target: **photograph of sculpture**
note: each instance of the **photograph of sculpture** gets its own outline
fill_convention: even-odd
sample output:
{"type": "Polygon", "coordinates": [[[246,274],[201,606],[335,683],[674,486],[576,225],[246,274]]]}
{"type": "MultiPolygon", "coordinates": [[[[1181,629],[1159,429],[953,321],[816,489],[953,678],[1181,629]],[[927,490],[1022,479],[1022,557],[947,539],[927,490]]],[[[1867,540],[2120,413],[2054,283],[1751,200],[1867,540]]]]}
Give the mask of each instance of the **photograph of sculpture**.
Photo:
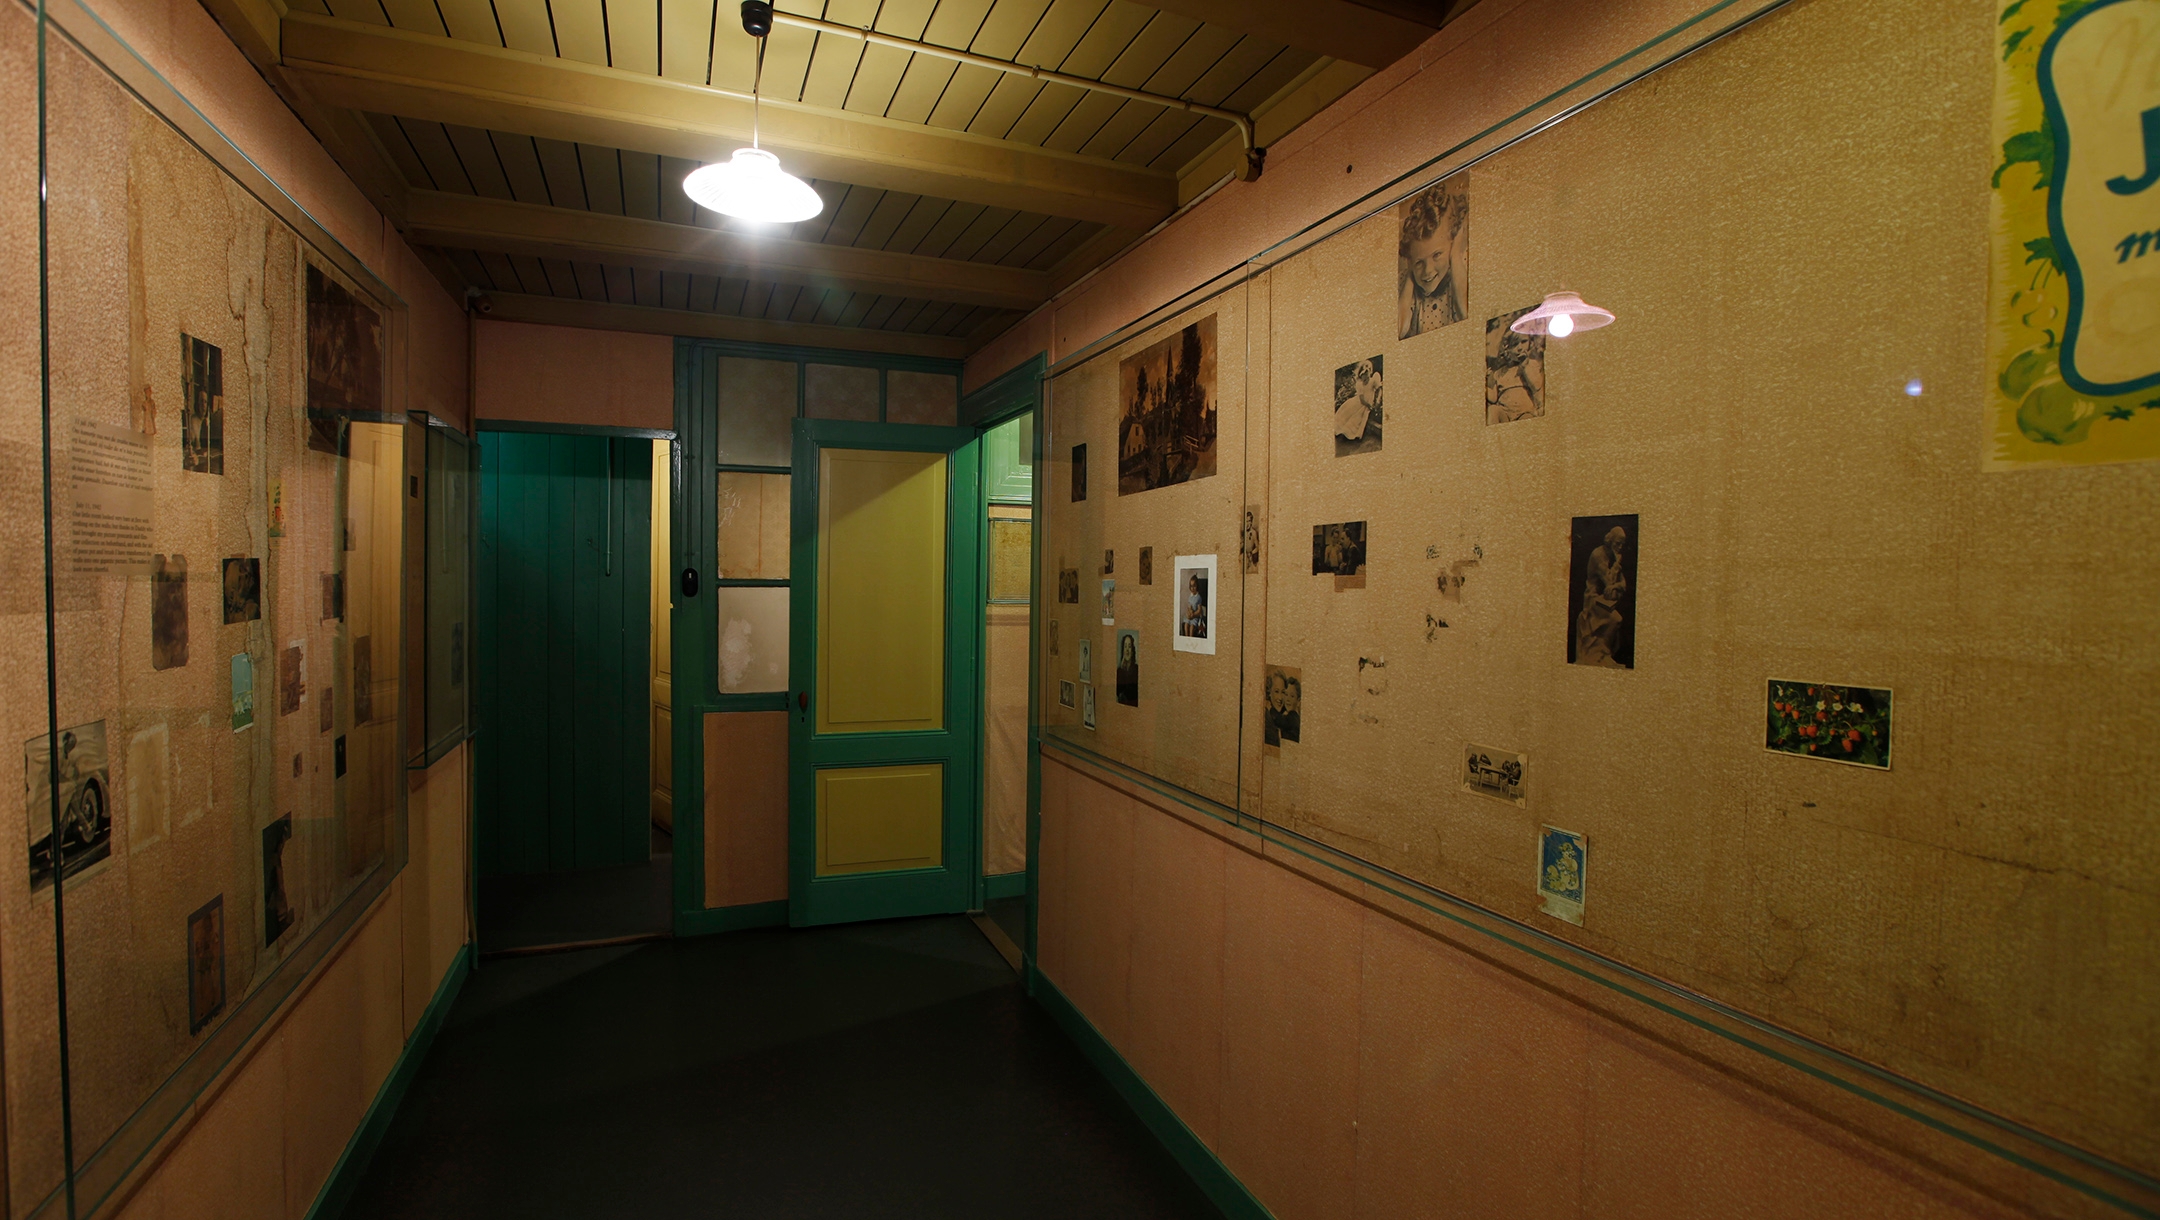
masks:
{"type": "Polygon", "coordinates": [[[1537,886],[1541,913],[1581,926],[1586,892],[1587,840],[1583,834],[1542,825],[1539,840],[1539,872],[1537,886]]]}
{"type": "Polygon", "coordinates": [[[1216,653],[1217,556],[1211,554],[1202,556],[1177,556],[1173,563],[1173,646],[1175,651],[1212,655],[1216,653]]]}
{"type": "Polygon", "coordinates": [[[1312,575],[1334,575],[1337,590],[1364,587],[1366,570],[1366,521],[1315,525],[1313,532],[1312,575]]]}
{"type": "Polygon", "coordinates": [[[1458,322],[1466,318],[1468,223],[1469,205],[1466,174],[1458,173],[1421,191],[1399,206],[1398,311],[1398,337],[1409,338],[1458,322]]]}
{"type": "Polygon", "coordinates": [[[231,729],[236,733],[251,727],[254,722],[253,710],[255,697],[252,657],[244,652],[232,656],[230,660],[230,675],[231,729]]]}
{"type": "Polygon", "coordinates": [[[1766,748],[1771,751],[1877,769],[1891,769],[1892,691],[1887,689],[1774,680],[1767,682],[1766,748]]]}
{"type": "Polygon", "coordinates": [[[1118,494],[1134,494],[1215,474],[1219,419],[1216,398],[1216,315],[1210,314],[1119,363],[1118,494]]]}
{"type": "Polygon", "coordinates": [[[62,729],[58,757],[58,810],[55,819],[51,740],[46,734],[29,739],[24,745],[26,813],[29,867],[32,892],[52,885],[56,861],[63,878],[73,878],[111,856],[113,820],[106,723],[101,720],[62,729]]]}
{"type": "Polygon", "coordinates": [[[1093,731],[1097,726],[1095,685],[1083,683],[1080,688],[1081,694],[1081,718],[1083,727],[1093,731]]]}
{"type": "Polygon", "coordinates": [[[1083,444],[1072,446],[1071,455],[1071,502],[1081,502],[1087,499],[1088,465],[1087,445],[1083,444]]]}
{"type": "Polygon", "coordinates": [[[1335,371],[1333,419],[1335,453],[1337,457],[1379,451],[1382,447],[1383,403],[1382,384],[1383,356],[1376,355],[1340,367],[1335,371]]]}
{"type": "Polygon", "coordinates": [[[1640,532],[1637,514],[1576,518],[1572,520],[1569,601],[1568,663],[1626,669],[1634,668],[1636,601],[1636,558],[1640,532]]]}
{"type": "Polygon", "coordinates": [[[1137,629],[1126,628],[1116,631],[1115,699],[1119,704],[1138,707],[1140,675],[1139,669],[1137,629]]]}
{"type": "Polygon", "coordinates": [[[1059,570],[1058,583],[1058,602],[1077,605],[1079,598],[1079,576],[1077,568],[1064,568],[1059,570]]]}
{"type": "Polygon", "coordinates": [[[294,640],[284,649],[279,658],[280,715],[291,714],[298,711],[306,700],[305,663],[305,641],[294,640]]]}
{"type": "Polygon", "coordinates": [[[187,922],[187,946],[190,1034],[200,1032],[224,1007],[226,995],[224,921],[221,893],[189,916],[187,922]]]}
{"type": "Polygon", "coordinates": [[[1058,684],[1059,688],[1058,694],[1059,704],[1068,709],[1076,707],[1076,687],[1074,681],[1061,679],[1058,684]]]}
{"type": "Polygon", "coordinates": [[[308,449],[339,455],[345,450],[347,418],[357,413],[373,414],[383,411],[383,357],[381,317],[378,312],[316,266],[310,265],[307,272],[307,369],[308,449]]]}
{"type": "Polygon", "coordinates": [[[1513,332],[1511,324],[1536,306],[1528,306],[1487,320],[1486,327],[1486,423],[1490,425],[1543,416],[1545,412],[1545,385],[1544,366],[1546,335],[1524,334],[1513,332]]]}
{"type": "Polygon", "coordinates": [[[1138,583],[1144,586],[1152,586],[1152,570],[1153,564],[1152,547],[1142,547],[1139,552],[1138,563],[1138,583]]]}
{"type": "Polygon", "coordinates": [[[293,816],[288,812],[262,830],[262,889],[264,904],[264,943],[266,947],[274,943],[294,923],[294,911],[287,892],[284,853],[293,833],[293,816]]]}
{"type": "Polygon", "coordinates": [[[223,474],[223,426],[222,353],[220,348],[183,333],[181,337],[183,381],[180,415],[182,468],[187,471],[212,474],[223,474]]]}
{"type": "Polygon", "coordinates": [[[260,560],[256,558],[228,558],[223,561],[223,621],[227,625],[260,619],[260,560]]]}
{"type": "Polygon", "coordinates": [[[1521,754],[1469,743],[1464,751],[1463,786],[1464,791],[1508,801],[1520,807],[1527,804],[1524,792],[1524,760],[1521,754]]]}
{"type": "Polygon", "coordinates": [[[1114,597],[1115,593],[1115,580],[1106,579],[1101,581],[1101,601],[1100,620],[1103,625],[1113,625],[1115,621],[1114,597]]]}
{"type": "Polygon", "coordinates": [[[1284,742],[1298,742],[1300,738],[1301,671],[1295,667],[1265,666],[1265,707],[1263,741],[1266,747],[1278,747],[1284,742]]]}
{"type": "Polygon", "coordinates": [[[187,562],[183,554],[153,555],[150,593],[152,664],[155,671],[186,666],[189,653],[189,628],[187,590],[188,579],[187,562]]]}

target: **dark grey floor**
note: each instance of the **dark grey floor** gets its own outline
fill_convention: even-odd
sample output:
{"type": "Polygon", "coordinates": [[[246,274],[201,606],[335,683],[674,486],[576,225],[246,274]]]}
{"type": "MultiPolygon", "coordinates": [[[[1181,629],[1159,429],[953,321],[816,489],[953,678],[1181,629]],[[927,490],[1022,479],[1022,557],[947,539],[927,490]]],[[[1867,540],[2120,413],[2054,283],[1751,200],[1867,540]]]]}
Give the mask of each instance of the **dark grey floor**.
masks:
{"type": "Polygon", "coordinates": [[[484,877],[478,883],[478,941],[482,955],[516,949],[642,935],[656,935],[671,932],[673,914],[672,837],[658,826],[652,827],[651,856],[641,863],[576,871],[484,877]]]}
{"type": "Polygon", "coordinates": [[[727,1217],[731,1220],[906,1217],[1211,1218],[1219,1215],[1042,1011],[967,918],[941,917],[796,931],[776,929],[488,962],[464,989],[352,1202],[345,1220],[727,1217]]]}

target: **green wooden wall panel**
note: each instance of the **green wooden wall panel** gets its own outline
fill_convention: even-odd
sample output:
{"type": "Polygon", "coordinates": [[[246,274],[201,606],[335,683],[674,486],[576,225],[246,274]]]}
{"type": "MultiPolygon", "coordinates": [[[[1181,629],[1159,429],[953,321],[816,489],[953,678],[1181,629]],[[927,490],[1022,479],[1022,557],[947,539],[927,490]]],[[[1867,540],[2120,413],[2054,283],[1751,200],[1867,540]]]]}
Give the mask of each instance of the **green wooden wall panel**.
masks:
{"type": "Polygon", "coordinates": [[[650,638],[650,441],[631,438],[492,431],[482,432],[482,668],[480,699],[489,716],[480,749],[480,869],[484,875],[586,868],[643,860],[649,843],[647,682],[650,638]]]}

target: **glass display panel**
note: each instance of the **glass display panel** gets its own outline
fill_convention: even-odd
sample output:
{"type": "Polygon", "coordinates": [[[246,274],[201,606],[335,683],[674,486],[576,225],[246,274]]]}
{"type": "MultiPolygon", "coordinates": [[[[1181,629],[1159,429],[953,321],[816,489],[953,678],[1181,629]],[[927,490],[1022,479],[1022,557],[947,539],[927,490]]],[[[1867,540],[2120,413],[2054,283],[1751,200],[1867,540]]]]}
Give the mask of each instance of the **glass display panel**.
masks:
{"type": "Polygon", "coordinates": [[[718,415],[715,445],[717,463],[724,465],[786,467],[792,462],[792,422],[797,413],[798,367],[795,362],[728,357],[716,360],[718,415]]]}
{"type": "Polygon", "coordinates": [[[715,480],[717,575],[723,579],[785,579],[789,577],[791,528],[791,475],[719,471],[715,480]]]}
{"type": "MultiPolygon", "coordinates": [[[[4,996],[8,1214],[35,1218],[74,1210],[95,1213],[385,887],[404,860],[404,579],[407,485],[403,305],[99,25],[74,9],[75,27],[47,38],[49,387],[56,721],[48,722],[43,687],[0,708],[24,776],[14,824],[27,853],[0,875],[0,996],[4,996]],[[67,1100],[74,1157],[63,1155],[55,933],[65,930],[67,1100]]],[[[45,672],[42,538],[29,567],[17,563],[21,534],[7,535],[5,612],[25,628],[0,637],[10,674],[45,672]]],[[[11,489],[42,489],[36,377],[0,409],[0,450],[11,489]]],[[[0,38],[26,63],[35,22],[12,7],[0,21],[0,38]]],[[[35,215],[0,228],[33,234],[35,215]]]]}
{"type": "Polygon", "coordinates": [[[789,688],[789,611],[791,590],[785,587],[721,586],[713,590],[718,622],[717,671],[719,690],[725,694],[784,692],[789,688]]]}
{"type": "Polygon", "coordinates": [[[445,427],[428,427],[426,434],[427,473],[425,582],[426,652],[426,719],[424,727],[426,760],[467,736],[471,701],[472,547],[476,448],[467,438],[445,427]]]}
{"type": "Polygon", "coordinates": [[[880,371],[873,367],[810,363],[805,366],[805,415],[810,418],[874,422],[880,419],[880,371]]]}

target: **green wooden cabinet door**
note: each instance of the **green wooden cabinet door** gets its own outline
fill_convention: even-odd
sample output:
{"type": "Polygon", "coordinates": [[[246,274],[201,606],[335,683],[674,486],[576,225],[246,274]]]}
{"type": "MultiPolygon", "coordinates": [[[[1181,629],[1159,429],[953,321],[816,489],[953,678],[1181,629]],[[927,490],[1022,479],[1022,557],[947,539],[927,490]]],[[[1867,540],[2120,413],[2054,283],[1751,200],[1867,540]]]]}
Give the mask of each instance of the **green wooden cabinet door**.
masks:
{"type": "Polygon", "coordinates": [[[649,851],[647,674],[649,662],[651,441],[600,436],[483,431],[479,576],[477,837],[478,867],[482,875],[579,869],[645,860],[649,851]]]}

